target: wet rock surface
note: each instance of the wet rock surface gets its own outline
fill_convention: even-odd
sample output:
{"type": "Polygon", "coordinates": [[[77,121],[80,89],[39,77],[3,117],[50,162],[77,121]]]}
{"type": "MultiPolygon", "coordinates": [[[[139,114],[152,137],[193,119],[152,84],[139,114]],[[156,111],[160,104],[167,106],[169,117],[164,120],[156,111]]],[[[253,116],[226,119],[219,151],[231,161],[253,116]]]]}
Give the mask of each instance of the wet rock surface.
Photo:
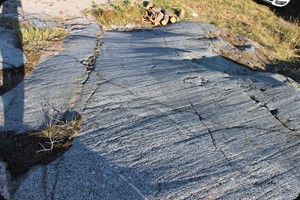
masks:
{"type": "MultiPolygon", "coordinates": [[[[79,61],[86,57],[82,53],[93,55],[97,28],[84,29],[67,40],[65,53],[41,64],[34,73],[24,81],[24,124],[37,128],[42,122],[32,121],[37,105],[38,99],[50,101],[54,107],[64,107],[64,102],[81,114],[83,121],[81,132],[74,142],[74,146],[60,158],[47,166],[37,166],[21,179],[17,188],[12,192],[14,199],[178,199],[275,199],[294,199],[300,193],[300,136],[299,109],[300,91],[291,85],[292,80],[280,75],[250,71],[215,54],[212,49],[213,38],[206,35],[214,28],[206,24],[198,23],[179,23],[174,25],[150,30],[126,31],[107,31],[101,38],[102,44],[99,56],[90,72],[85,75],[85,69],[79,61]]],[[[13,105],[20,97],[13,96],[13,91],[2,98],[8,98],[13,105]]],[[[13,111],[8,111],[11,121],[10,128],[14,128],[13,111]]]]}

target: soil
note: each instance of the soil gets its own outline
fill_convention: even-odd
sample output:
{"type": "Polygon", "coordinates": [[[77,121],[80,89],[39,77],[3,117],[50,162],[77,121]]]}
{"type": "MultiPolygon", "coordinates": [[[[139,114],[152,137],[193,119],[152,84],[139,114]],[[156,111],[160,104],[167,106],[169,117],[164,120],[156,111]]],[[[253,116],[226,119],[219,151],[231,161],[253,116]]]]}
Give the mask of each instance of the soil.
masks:
{"type": "Polygon", "coordinates": [[[35,67],[40,63],[41,57],[48,57],[59,54],[63,49],[62,45],[64,41],[60,40],[56,40],[58,41],[49,41],[49,43],[47,47],[38,51],[32,51],[29,49],[23,49],[24,53],[26,57],[27,61],[24,65],[24,66],[16,68],[9,68],[5,70],[4,71],[0,70],[0,81],[2,81],[2,84],[0,84],[0,95],[2,95],[15,87],[26,77],[31,74],[35,67]],[[5,77],[5,83],[3,82],[2,77],[5,77]]]}
{"type": "Polygon", "coordinates": [[[224,29],[220,29],[220,34],[212,33],[214,32],[209,33],[209,38],[214,39],[220,37],[227,43],[228,47],[229,48],[220,47],[220,46],[213,43],[214,45],[214,51],[221,56],[232,61],[248,68],[252,70],[257,70],[262,71],[266,70],[266,67],[269,62],[267,58],[262,52],[257,44],[255,44],[251,41],[245,38],[243,38],[236,34],[231,33],[224,29]],[[254,52],[245,50],[247,49],[249,45],[256,49],[255,50],[254,52]]]}
{"type": "Polygon", "coordinates": [[[13,178],[17,178],[24,174],[32,167],[39,164],[45,165],[51,162],[62,155],[72,146],[72,142],[75,137],[79,131],[80,119],[71,123],[59,122],[54,125],[53,131],[50,136],[46,131],[42,131],[32,132],[21,134],[16,134],[12,132],[4,132],[0,133],[0,160],[1,160],[7,163],[7,169],[11,174],[13,178]],[[53,143],[53,147],[51,150],[51,140],[53,143]]]}
{"type": "Polygon", "coordinates": [[[48,57],[52,56],[57,55],[63,50],[63,40],[57,40],[53,41],[49,41],[47,47],[38,51],[32,51],[23,47],[24,53],[26,57],[27,61],[24,67],[25,71],[25,77],[32,73],[35,67],[36,66],[40,63],[41,57],[48,57]]]}
{"type": "MultiPolygon", "coordinates": [[[[20,134],[16,134],[12,132],[4,132],[0,133],[0,160],[1,160],[7,163],[7,169],[11,174],[14,179],[19,177],[26,173],[30,168],[36,165],[46,165],[62,155],[72,146],[72,141],[79,131],[80,123],[80,118],[76,121],[70,122],[68,123],[60,121],[54,124],[54,129],[50,137],[45,130],[20,134]],[[51,148],[51,140],[53,143],[53,148],[51,148]]],[[[16,14],[16,12],[22,16],[38,13],[42,13],[49,16],[51,18],[58,18],[62,20],[72,17],[84,16],[80,11],[86,8],[91,8],[93,0],[66,0],[62,1],[56,0],[38,0],[34,1],[30,0],[24,0],[16,1],[8,0],[3,4],[6,4],[5,14],[16,14]]],[[[0,96],[13,88],[28,75],[32,72],[35,66],[38,65],[42,57],[46,57],[56,55],[63,49],[62,46],[63,40],[58,41],[51,41],[46,48],[42,49],[37,52],[23,47],[24,52],[28,61],[24,66],[17,69],[1,72],[1,77],[11,77],[5,85],[7,87],[0,87],[0,96]]],[[[17,20],[9,20],[5,19],[1,24],[11,27],[13,25],[17,27],[19,26],[17,20]],[[11,21],[17,21],[12,25],[11,21]]],[[[107,0],[101,0],[96,3],[105,3],[107,0]]],[[[0,194],[0,200],[4,198],[0,194]]]]}

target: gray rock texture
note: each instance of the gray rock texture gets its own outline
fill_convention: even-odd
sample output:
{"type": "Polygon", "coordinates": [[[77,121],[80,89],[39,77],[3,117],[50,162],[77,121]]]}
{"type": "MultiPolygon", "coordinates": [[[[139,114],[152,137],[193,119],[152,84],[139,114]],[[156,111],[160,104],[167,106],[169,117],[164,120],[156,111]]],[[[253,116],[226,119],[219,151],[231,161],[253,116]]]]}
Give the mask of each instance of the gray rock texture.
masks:
{"type": "Polygon", "coordinates": [[[74,21],[70,23],[70,34],[66,39],[66,44],[62,53],[56,56],[50,58],[38,66],[35,71],[16,87],[0,97],[0,131],[5,131],[10,130],[18,133],[40,129],[48,124],[48,119],[73,107],[80,95],[82,90],[82,86],[88,77],[87,67],[84,62],[94,54],[96,42],[97,34],[101,32],[100,27],[95,23],[88,23],[82,24],[74,21]]]}
{"type": "Polygon", "coordinates": [[[9,182],[10,184],[10,176],[6,169],[6,164],[4,162],[0,161],[0,199],[1,197],[1,196],[6,199],[10,199],[10,192],[9,194],[10,187],[9,182]]]}
{"type": "Polygon", "coordinates": [[[15,31],[7,28],[1,27],[0,28],[0,71],[4,70],[8,68],[13,68],[22,67],[26,62],[26,58],[22,50],[18,47],[18,43],[15,31]]]}
{"type": "MultiPolygon", "coordinates": [[[[107,31],[101,39],[103,44],[93,70],[85,77],[84,69],[78,61],[90,53],[87,47],[94,44],[96,29],[85,29],[90,35],[74,35],[67,40],[66,49],[63,54],[40,65],[34,73],[24,81],[25,99],[24,123],[38,125],[31,121],[37,102],[46,99],[59,108],[64,102],[81,113],[84,121],[79,136],[75,139],[73,147],[63,156],[47,166],[37,166],[23,177],[13,195],[13,199],[217,199],[293,199],[300,193],[300,122],[300,91],[290,84],[293,81],[280,75],[250,71],[215,54],[212,49],[212,39],[208,37],[208,32],[214,30],[211,26],[201,23],[178,23],[171,26],[146,30],[137,30],[128,32],[107,31]]],[[[13,111],[9,116],[14,117],[13,111]]]]}

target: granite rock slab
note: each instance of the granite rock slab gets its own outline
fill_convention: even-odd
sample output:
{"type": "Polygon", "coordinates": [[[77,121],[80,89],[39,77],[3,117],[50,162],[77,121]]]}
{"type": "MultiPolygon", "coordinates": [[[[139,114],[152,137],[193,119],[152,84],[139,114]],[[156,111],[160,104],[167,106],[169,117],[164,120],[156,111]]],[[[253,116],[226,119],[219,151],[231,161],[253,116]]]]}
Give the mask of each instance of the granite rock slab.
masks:
{"type": "Polygon", "coordinates": [[[215,54],[212,48],[213,39],[208,37],[209,31],[214,30],[212,26],[202,23],[187,22],[150,30],[122,31],[107,31],[101,38],[103,44],[93,70],[83,85],[81,94],[74,106],[82,109],[83,122],[79,136],[74,141],[73,147],[59,159],[45,166],[37,166],[23,177],[13,195],[14,199],[178,199],[295,199],[300,192],[300,155],[299,124],[300,92],[288,78],[277,74],[255,72],[238,65],[215,54]]]}
{"type": "Polygon", "coordinates": [[[0,27],[0,70],[6,70],[4,69],[23,67],[26,62],[26,58],[23,52],[19,46],[18,48],[18,42],[17,38],[16,33],[14,30],[2,27],[0,27]]]}
{"type": "Polygon", "coordinates": [[[88,77],[88,73],[83,61],[93,55],[95,48],[98,33],[102,33],[98,23],[90,23],[80,27],[80,31],[71,29],[74,25],[70,25],[70,34],[66,37],[64,45],[64,50],[58,55],[50,57],[38,65],[33,72],[33,73],[20,82],[15,88],[0,96],[0,131],[11,131],[19,133],[41,129],[46,126],[48,119],[66,111],[72,108],[80,95],[82,90],[82,85],[88,77]],[[79,34],[84,31],[90,33],[89,37],[79,34]]]}

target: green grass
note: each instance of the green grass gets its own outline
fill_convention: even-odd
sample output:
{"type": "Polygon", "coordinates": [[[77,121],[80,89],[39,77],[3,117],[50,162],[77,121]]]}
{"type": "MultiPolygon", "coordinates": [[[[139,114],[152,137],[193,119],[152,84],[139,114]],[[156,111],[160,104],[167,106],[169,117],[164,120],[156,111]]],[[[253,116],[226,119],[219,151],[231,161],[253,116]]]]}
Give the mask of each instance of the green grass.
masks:
{"type": "Polygon", "coordinates": [[[31,27],[21,27],[20,32],[22,37],[23,49],[32,51],[34,52],[45,49],[49,44],[49,42],[57,40],[61,40],[66,36],[66,32],[64,29],[58,28],[52,28],[42,29],[31,27]]]}
{"type": "Polygon", "coordinates": [[[79,132],[82,120],[83,119],[79,118],[76,120],[68,122],[64,122],[59,120],[55,120],[55,121],[47,125],[45,129],[41,131],[45,136],[53,139],[58,141],[63,139],[63,137],[73,137],[79,132]]]}
{"type": "Polygon", "coordinates": [[[25,22],[21,23],[20,24],[18,20],[5,17],[0,17],[0,26],[11,29],[15,30],[18,34],[17,35],[19,43],[20,48],[22,48],[29,51],[35,52],[41,50],[45,48],[49,45],[49,42],[57,40],[61,40],[65,37],[67,33],[65,29],[59,28],[46,28],[44,29],[32,27],[30,22],[25,22]]]}
{"type": "Polygon", "coordinates": [[[142,16],[145,11],[142,5],[137,3],[135,3],[131,8],[130,4],[131,4],[129,0],[125,0],[121,1],[114,1],[109,4],[97,4],[93,3],[92,8],[91,10],[84,10],[83,13],[89,13],[93,15],[97,20],[101,22],[103,26],[107,27],[111,25],[115,25],[120,26],[130,24],[140,25],[142,21],[142,16]]]}

